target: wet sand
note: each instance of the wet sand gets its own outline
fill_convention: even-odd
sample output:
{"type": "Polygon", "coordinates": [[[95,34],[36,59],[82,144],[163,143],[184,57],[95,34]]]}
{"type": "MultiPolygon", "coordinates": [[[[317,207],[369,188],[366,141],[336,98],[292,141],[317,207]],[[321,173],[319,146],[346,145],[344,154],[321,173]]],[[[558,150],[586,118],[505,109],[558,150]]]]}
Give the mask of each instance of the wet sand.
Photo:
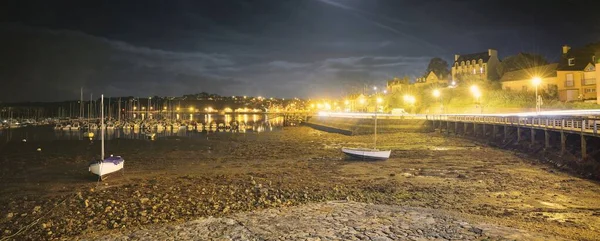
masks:
{"type": "Polygon", "coordinates": [[[164,223],[173,224],[208,216],[219,217],[241,212],[336,200],[347,200],[369,203],[440,209],[474,222],[484,222],[568,239],[593,240],[600,236],[600,183],[570,175],[526,155],[489,147],[468,140],[421,133],[378,134],[379,147],[392,149],[392,156],[388,161],[370,162],[346,160],[340,150],[342,146],[363,146],[372,144],[371,136],[346,136],[318,131],[305,127],[292,127],[277,132],[237,134],[223,133],[203,139],[169,138],[154,141],[138,140],[112,140],[106,143],[107,152],[122,155],[126,160],[124,173],[113,174],[100,184],[87,170],[87,164],[100,151],[99,142],[90,143],[85,141],[15,142],[0,145],[0,231],[4,238],[19,240],[41,240],[57,238],[96,237],[106,233],[128,231],[164,223]]]}

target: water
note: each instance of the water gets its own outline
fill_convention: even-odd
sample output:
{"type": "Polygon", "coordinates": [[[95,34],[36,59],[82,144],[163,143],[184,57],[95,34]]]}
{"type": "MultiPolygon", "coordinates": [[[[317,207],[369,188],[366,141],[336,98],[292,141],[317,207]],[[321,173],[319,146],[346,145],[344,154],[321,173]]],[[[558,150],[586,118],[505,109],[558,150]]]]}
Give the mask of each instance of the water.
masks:
{"type": "MultiPolygon", "coordinates": [[[[217,128],[210,129],[205,132],[201,130],[189,130],[185,129],[154,131],[156,139],[178,136],[182,137],[197,138],[206,137],[207,133],[213,134],[226,133],[232,133],[236,134],[247,133],[258,133],[268,131],[275,131],[283,128],[283,117],[269,117],[263,114],[216,115],[201,115],[189,116],[188,120],[192,119],[197,122],[205,125],[216,124],[217,128]],[[233,121],[246,125],[246,131],[236,131],[226,127],[233,121]]],[[[26,127],[0,130],[0,142],[20,141],[24,139],[31,141],[75,140],[90,140],[82,134],[84,134],[84,130],[54,130],[53,126],[36,126],[32,127],[26,127]]],[[[105,132],[105,140],[118,138],[125,139],[148,139],[148,137],[142,129],[107,129],[105,132]]],[[[94,140],[100,140],[100,130],[94,130],[94,140]]]]}

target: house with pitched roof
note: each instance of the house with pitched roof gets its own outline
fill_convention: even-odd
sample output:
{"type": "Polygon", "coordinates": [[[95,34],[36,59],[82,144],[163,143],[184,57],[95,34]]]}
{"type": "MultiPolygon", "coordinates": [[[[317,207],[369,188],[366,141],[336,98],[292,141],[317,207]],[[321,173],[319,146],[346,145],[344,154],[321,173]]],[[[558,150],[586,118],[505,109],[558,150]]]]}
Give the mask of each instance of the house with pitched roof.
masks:
{"type": "Polygon", "coordinates": [[[503,90],[516,91],[535,91],[535,87],[532,81],[536,77],[541,79],[541,83],[537,90],[557,90],[557,71],[558,63],[553,63],[551,64],[545,65],[522,69],[508,72],[504,73],[500,79],[501,84],[503,90]]]}
{"type": "Polygon", "coordinates": [[[497,69],[500,62],[497,51],[493,49],[488,49],[488,51],[484,52],[460,55],[456,53],[454,62],[451,69],[452,77],[452,81],[458,84],[471,81],[494,80],[499,80],[497,69]]]}
{"type": "Polygon", "coordinates": [[[428,86],[446,87],[449,83],[448,84],[449,81],[446,76],[439,76],[431,70],[425,77],[417,78],[415,84],[417,87],[428,86]]]}
{"type": "Polygon", "coordinates": [[[559,100],[564,101],[576,101],[597,100],[598,91],[596,81],[596,69],[595,65],[596,61],[595,51],[591,48],[586,47],[577,49],[572,49],[567,45],[562,46],[562,55],[557,70],[557,80],[558,84],[559,100]]]}

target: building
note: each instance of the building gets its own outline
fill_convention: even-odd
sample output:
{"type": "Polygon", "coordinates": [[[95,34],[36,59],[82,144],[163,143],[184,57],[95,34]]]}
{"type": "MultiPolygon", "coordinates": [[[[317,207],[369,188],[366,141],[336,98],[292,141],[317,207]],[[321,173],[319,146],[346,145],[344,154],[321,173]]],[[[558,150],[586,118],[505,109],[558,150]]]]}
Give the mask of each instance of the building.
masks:
{"type": "MultiPolygon", "coordinates": [[[[597,99],[597,104],[600,104],[600,85],[597,84],[596,87],[596,92],[597,96],[596,101],[597,99]]],[[[594,64],[600,64],[600,50],[597,50],[595,54],[596,58],[595,57],[596,63],[594,64]]],[[[596,68],[596,75],[599,79],[600,77],[600,68],[596,68]]]]}
{"type": "Polygon", "coordinates": [[[557,71],[558,63],[551,64],[524,69],[512,71],[504,73],[500,79],[502,86],[502,90],[517,91],[535,91],[535,86],[533,86],[532,79],[536,77],[540,78],[542,80],[539,89],[548,91],[549,90],[557,90],[557,71]]]}
{"type": "Polygon", "coordinates": [[[432,71],[431,70],[426,77],[417,78],[417,79],[415,83],[416,87],[431,86],[435,86],[444,87],[448,86],[449,82],[450,81],[446,78],[449,76],[443,76],[437,77],[439,76],[432,71]]]}
{"type": "Polygon", "coordinates": [[[483,52],[463,55],[455,55],[455,60],[451,70],[452,76],[452,81],[459,85],[462,82],[466,82],[488,80],[499,80],[497,69],[500,62],[497,51],[489,48],[487,52],[483,52]]]}
{"type": "Polygon", "coordinates": [[[388,93],[403,93],[403,92],[408,90],[410,85],[410,81],[407,77],[400,79],[402,78],[396,78],[396,77],[391,80],[388,80],[387,83],[386,89],[388,93]]]}
{"type": "Polygon", "coordinates": [[[570,46],[566,45],[562,47],[562,55],[557,70],[557,77],[559,97],[559,101],[575,101],[598,100],[598,94],[596,82],[595,54],[593,49],[588,47],[577,49],[571,49],[570,46]]]}

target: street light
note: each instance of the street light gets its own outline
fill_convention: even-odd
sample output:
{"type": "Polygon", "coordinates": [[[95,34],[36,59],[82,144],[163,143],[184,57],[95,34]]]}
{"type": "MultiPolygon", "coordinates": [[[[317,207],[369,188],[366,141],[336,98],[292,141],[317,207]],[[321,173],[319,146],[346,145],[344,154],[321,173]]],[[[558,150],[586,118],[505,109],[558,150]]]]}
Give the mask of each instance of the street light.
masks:
{"type": "Polygon", "coordinates": [[[437,99],[435,100],[439,100],[440,102],[440,107],[442,114],[443,112],[443,104],[442,104],[440,96],[441,96],[441,93],[439,89],[435,89],[433,92],[433,96],[437,99]]]}
{"type": "Polygon", "coordinates": [[[542,82],[541,78],[538,77],[534,77],[532,80],[533,85],[535,86],[535,90],[536,106],[536,113],[540,114],[539,113],[541,110],[541,96],[538,95],[538,87],[541,83],[542,82]]]}
{"type": "MultiPolygon", "coordinates": [[[[480,102],[481,92],[477,86],[475,85],[474,85],[470,87],[470,89],[472,93],[476,100],[477,105],[481,105],[480,102]]],[[[480,106],[481,107],[480,111],[481,113],[483,112],[483,108],[484,107],[480,106]]]]}

